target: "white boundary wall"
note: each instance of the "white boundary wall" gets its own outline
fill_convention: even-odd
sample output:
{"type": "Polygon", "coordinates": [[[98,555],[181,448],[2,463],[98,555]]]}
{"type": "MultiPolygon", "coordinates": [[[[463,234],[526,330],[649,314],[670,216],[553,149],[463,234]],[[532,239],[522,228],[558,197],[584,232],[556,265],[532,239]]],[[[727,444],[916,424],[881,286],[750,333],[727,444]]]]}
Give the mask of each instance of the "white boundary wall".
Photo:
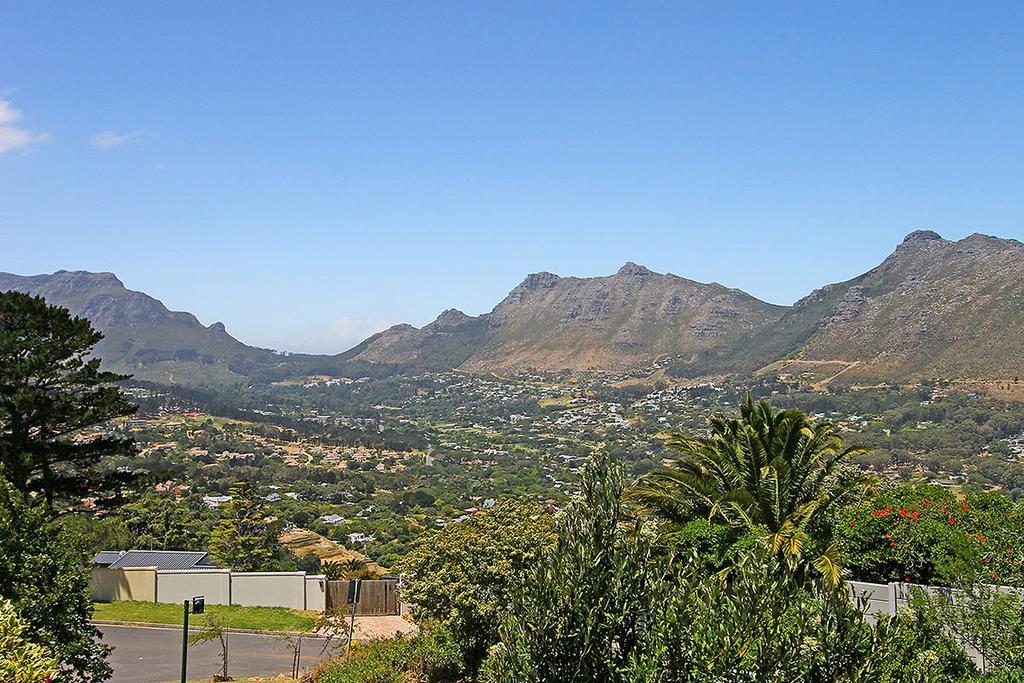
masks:
{"type": "Polygon", "coordinates": [[[125,569],[93,568],[92,573],[92,588],[94,599],[105,601],[136,600],[178,604],[193,597],[203,595],[208,604],[281,607],[300,610],[321,611],[325,609],[326,577],[322,575],[308,575],[303,572],[268,572],[238,573],[225,569],[159,570],[152,568],[125,569]],[[139,590],[139,586],[152,587],[147,590],[139,590]]]}
{"type": "Polygon", "coordinates": [[[232,574],[230,570],[156,570],[156,595],[155,602],[164,603],[180,603],[195,596],[202,595],[208,604],[231,604],[231,592],[232,574]]]}
{"type": "Polygon", "coordinates": [[[325,611],[326,607],[326,600],[327,580],[324,575],[305,575],[305,598],[306,610],[317,611],[325,611]]]}
{"type": "Polygon", "coordinates": [[[230,584],[231,593],[230,600],[232,605],[255,606],[277,605],[289,607],[293,609],[306,609],[305,598],[305,572],[285,573],[269,573],[258,572],[232,574],[230,584]]]}

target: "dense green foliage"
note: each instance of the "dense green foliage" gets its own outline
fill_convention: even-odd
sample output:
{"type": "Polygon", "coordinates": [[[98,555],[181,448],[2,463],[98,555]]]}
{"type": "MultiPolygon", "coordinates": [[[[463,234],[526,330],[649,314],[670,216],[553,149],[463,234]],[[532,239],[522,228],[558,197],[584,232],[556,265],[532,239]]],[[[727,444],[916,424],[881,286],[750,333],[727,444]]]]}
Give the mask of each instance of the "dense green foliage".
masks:
{"type": "Polygon", "coordinates": [[[636,527],[619,527],[623,519],[621,497],[625,478],[604,452],[598,452],[584,479],[580,496],[566,509],[557,522],[557,543],[526,571],[503,618],[500,630],[501,643],[492,652],[487,665],[487,679],[495,681],[606,681],[631,680],[626,674],[651,646],[649,627],[652,609],[665,599],[667,585],[649,544],[636,527]]]}
{"type": "Polygon", "coordinates": [[[642,530],[623,519],[621,475],[608,460],[599,456],[586,472],[583,493],[558,522],[559,541],[526,576],[502,622],[501,640],[483,666],[487,681],[551,682],[584,681],[626,682],[755,680],[760,682],[825,681],[896,683],[952,681],[973,671],[965,655],[935,622],[925,622],[913,611],[870,624],[861,609],[829,584],[797,572],[768,548],[752,549],[729,571],[715,576],[693,571],[684,558],[677,562],[656,556],[642,530]]]}
{"type": "Polygon", "coordinates": [[[921,589],[915,589],[912,601],[916,610],[926,615],[931,622],[940,624],[959,641],[971,647],[983,656],[988,671],[1014,673],[1024,679],[1024,601],[1019,593],[996,588],[983,582],[953,590],[932,589],[927,592],[921,589]]]}
{"type": "Polygon", "coordinates": [[[61,528],[47,517],[43,509],[28,507],[20,493],[0,479],[0,598],[11,600],[20,617],[31,627],[32,641],[47,647],[60,661],[62,675],[73,681],[93,682],[106,680],[111,674],[106,660],[109,648],[98,641],[98,631],[89,623],[92,612],[88,574],[81,549],[73,545],[61,528]]]}
{"type": "Polygon", "coordinates": [[[537,504],[500,504],[488,512],[424,536],[395,569],[406,577],[402,598],[416,605],[415,617],[445,627],[455,640],[469,669],[475,669],[497,637],[499,617],[506,606],[513,583],[527,568],[537,562],[543,550],[553,539],[553,526],[549,515],[537,504]]]}
{"type": "Polygon", "coordinates": [[[127,378],[100,370],[100,359],[89,357],[90,349],[103,338],[84,318],[72,317],[66,309],[47,305],[42,298],[14,292],[0,292],[0,471],[31,504],[44,504],[50,509],[68,503],[76,503],[84,496],[96,498],[117,494],[126,477],[121,473],[101,472],[98,466],[104,456],[134,453],[134,442],[120,435],[88,434],[88,430],[110,419],[132,414],[136,407],[125,400],[118,388],[109,384],[127,378]]]}
{"type": "Polygon", "coordinates": [[[843,510],[836,520],[836,531],[844,562],[856,579],[885,583],[895,581],[955,586],[979,580],[1011,586],[1024,586],[1024,507],[997,493],[978,493],[964,496],[936,486],[886,486],[878,495],[861,500],[843,510]]]}
{"type": "Polygon", "coordinates": [[[28,625],[17,613],[11,602],[5,599],[0,599],[0,679],[8,683],[48,683],[57,672],[58,660],[43,646],[30,640],[30,630],[28,625]]]}
{"type": "Polygon", "coordinates": [[[444,683],[455,680],[460,667],[461,655],[457,646],[442,629],[408,638],[398,638],[361,644],[355,647],[350,662],[343,658],[339,658],[320,667],[315,674],[316,683],[444,683]]]}
{"type": "Polygon", "coordinates": [[[704,519],[724,525],[738,538],[756,532],[763,533],[770,550],[794,566],[803,559],[805,545],[816,540],[819,552],[813,563],[834,586],[840,579],[836,547],[831,542],[824,519],[836,507],[854,498],[862,484],[861,479],[844,472],[841,467],[859,449],[845,446],[832,424],[815,422],[799,409],[777,411],[766,401],[753,402],[748,393],[741,405],[739,418],[712,417],[709,436],[671,435],[667,443],[679,456],[671,467],[649,472],[628,495],[644,511],[664,521],[670,534],[695,520],[704,519]]]}

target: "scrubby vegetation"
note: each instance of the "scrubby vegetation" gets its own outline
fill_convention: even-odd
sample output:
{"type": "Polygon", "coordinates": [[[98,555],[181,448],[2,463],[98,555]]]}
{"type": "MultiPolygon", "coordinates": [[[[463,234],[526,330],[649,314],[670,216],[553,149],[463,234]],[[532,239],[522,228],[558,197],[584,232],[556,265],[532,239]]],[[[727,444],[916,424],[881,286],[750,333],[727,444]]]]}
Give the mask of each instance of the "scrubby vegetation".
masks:
{"type": "Polygon", "coordinates": [[[430,640],[382,642],[349,665],[336,661],[325,680],[608,682],[829,681],[892,683],[1017,680],[1024,675],[1023,606],[1017,595],[983,587],[997,553],[1024,533],[1018,522],[1019,508],[996,493],[970,500],[941,489],[886,486],[851,473],[843,464],[852,451],[832,432],[800,413],[747,402],[736,419],[716,421],[707,437],[674,439],[681,456],[675,464],[632,485],[623,467],[599,449],[584,472],[580,494],[554,518],[554,541],[530,526],[534,520],[521,514],[494,515],[485,535],[479,523],[437,531],[423,543],[423,557],[408,566],[407,594],[416,596],[428,639],[442,637],[457,656],[436,667],[423,665],[430,658],[409,654],[430,640]],[[896,578],[942,582],[957,589],[934,593],[914,589],[909,604],[894,615],[866,616],[867,605],[852,600],[843,580],[853,577],[890,581],[896,578]],[[510,539],[531,539],[529,562],[492,563],[478,537],[505,543],[510,539]],[[452,609],[455,593],[468,582],[472,598],[452,609]],[[699,552],[702,541],[719,549],[713,566],[699,552]],[[985,674],[969,658],[965,645],[984,656],[985,674]],[[381,672],[358,678],[370,666],[381,666],[381,672]],[[651,489],[652,481],[671,482],[673,486],[651,489]],[[495,630],[478,626],[488,620],[498,622],[495,630]],[[991,537],[977,529],[991,524],[991,537]],[[427,561],[427,547],[438,551],[427,561]]]}

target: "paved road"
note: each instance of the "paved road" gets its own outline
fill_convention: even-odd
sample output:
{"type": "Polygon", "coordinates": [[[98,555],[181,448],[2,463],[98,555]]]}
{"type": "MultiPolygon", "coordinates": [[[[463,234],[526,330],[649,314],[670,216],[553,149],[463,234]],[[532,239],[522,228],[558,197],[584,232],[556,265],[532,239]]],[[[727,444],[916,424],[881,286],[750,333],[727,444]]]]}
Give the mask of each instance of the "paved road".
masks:
{"type": "MultiPolygon", "coordinates": [[[[115,648],[109,659],[115,673],[110,683],[155,683],[180,680],[181,630],[157,628],[99,625],[104,641],[115,648]]],[[[232,633],[229,637],[229,673],[234,676],[257,676],[290,673],[293,654],[289,645],[277,637],[252,634],[232,633]]],[[[210,677],[220,669],[220,641],[209,641],[189,647],[188,678],[210,677]]],[[[304,639],[302,646],[302,668],[311,667],[317,663],[324,640],[312,637],[304,639]]]]}

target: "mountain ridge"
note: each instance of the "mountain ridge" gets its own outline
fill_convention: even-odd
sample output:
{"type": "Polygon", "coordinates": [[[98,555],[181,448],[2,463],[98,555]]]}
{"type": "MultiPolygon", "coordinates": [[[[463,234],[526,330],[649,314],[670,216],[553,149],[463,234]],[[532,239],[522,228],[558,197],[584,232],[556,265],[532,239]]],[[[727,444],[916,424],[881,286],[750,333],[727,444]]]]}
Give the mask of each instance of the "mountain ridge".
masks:
{"type": "Polygon", "coordinates": [[[423,327],[397,324],[336,355],[281,354],[245,344],[231,336],[219,321],[204,327],[192,313],[170,310],[152,296],[126,288],[116,274],[61,270],[49,275],[24,276],[0,273],[0,288],[39,294],[90,319],[107,336],[96,351],[111,368],[155,382],[222,386],[320,372],[330,374],[409,372],[457,369],[469,372],[628,372],[670,358],[672,375],[685,376],[773,374],[849,383],[946,377],[997,379],[1024,375],[1024,243],[979,233],[948,241],[932,230],[914,230],[876,267],[854,278],[820,287],[790,306],[772,305],[738,289],[656,272],[629,260],[612,275],[592,277],[561,276],[544,271],[529,274],[488,312],[473,316],[451,307],[423,327]]]}

